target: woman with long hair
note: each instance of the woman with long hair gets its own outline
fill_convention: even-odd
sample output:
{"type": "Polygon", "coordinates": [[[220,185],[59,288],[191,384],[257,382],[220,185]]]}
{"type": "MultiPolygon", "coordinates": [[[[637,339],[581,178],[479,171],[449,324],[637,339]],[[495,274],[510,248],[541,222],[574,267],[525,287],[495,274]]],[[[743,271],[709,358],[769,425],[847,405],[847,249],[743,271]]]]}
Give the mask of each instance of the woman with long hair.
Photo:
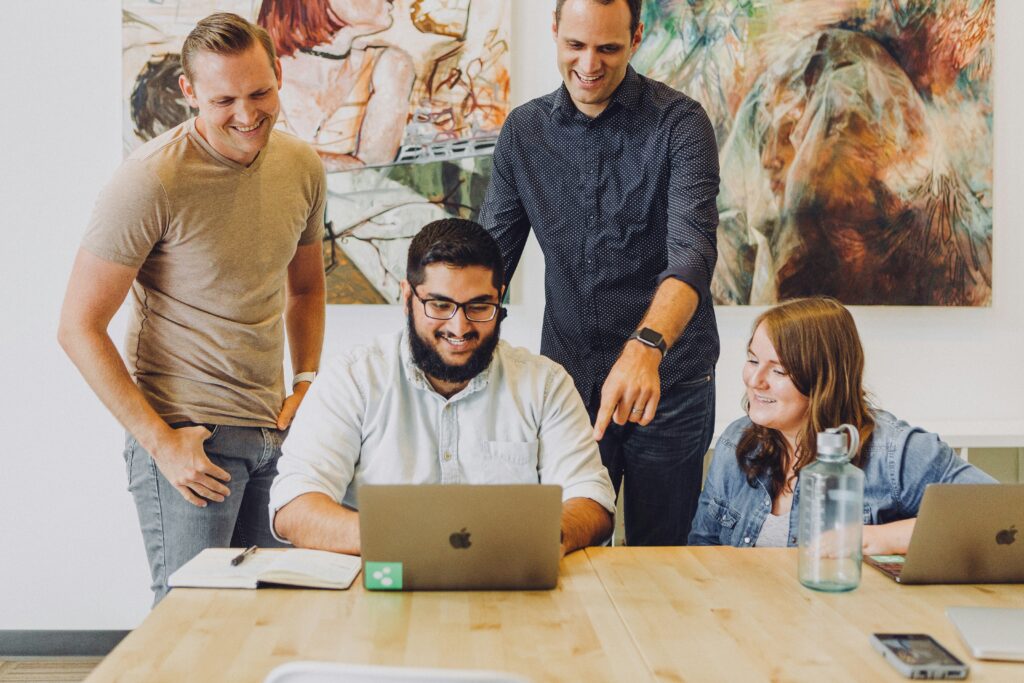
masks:
{"type": "Polygon", "coordinates": [[[816,459],[816,433],[845,423],[854,425],[860,432],[861,445],[851,462],[865,473],[863,546],[866,554],[905,553],[927,483],[992,483],[993,478],[959,458],[938,436],[911,426],[869,403],[862,383],[864,354],[853,318],[842,304],[830,298],[808,298],[789,301],[766,311],[755,320],[743,374],[747,416],[732,423],[718,440],[688,542],[694,545],[795,546],[799,500],[797,484],[801,470],[816,459]]]}

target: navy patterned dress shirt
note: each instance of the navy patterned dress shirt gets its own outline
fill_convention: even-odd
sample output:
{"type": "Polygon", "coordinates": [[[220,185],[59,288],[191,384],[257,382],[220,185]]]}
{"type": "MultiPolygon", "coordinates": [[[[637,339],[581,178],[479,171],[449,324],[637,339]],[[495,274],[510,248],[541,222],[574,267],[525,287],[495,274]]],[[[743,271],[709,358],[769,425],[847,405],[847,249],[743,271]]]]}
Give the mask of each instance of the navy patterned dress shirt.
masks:
{"type": "Polygon", "coordinates": [[[660,368],[663,393],[677,383],[696,380],[712,372],[719,353],[719,341],[709,288],[716,262],[717,196],[719,185],[718,153],[713,128],[703,108],[695,101],[661,83],[641,76],[630,67],[607,107],[596,119],[579,112],[565,87],[513,109],[504,124],[495,150],[492,176],[479,219],[500,245],[509,281],[516,269],[532,225],[545,258],[545,300],[541,352],[566,367],[588,405],[599,399],[599,390],[629,336],[637,329],[661,280],[676,276],[699,293],[700,302],[682,337],[670,348],[660,368]]]}

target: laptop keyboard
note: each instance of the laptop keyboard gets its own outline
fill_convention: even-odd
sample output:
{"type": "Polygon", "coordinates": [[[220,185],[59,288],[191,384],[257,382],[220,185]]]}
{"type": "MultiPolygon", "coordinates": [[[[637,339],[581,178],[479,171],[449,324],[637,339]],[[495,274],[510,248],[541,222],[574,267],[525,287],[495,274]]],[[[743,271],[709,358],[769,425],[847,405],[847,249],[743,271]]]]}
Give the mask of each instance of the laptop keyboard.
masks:
{"type": "Polygon", "coordinates": [[[901,555],[871,555],[869,558],[871,564],[894,578],[899,579],[905,562],[905,557],[901,555]]]}

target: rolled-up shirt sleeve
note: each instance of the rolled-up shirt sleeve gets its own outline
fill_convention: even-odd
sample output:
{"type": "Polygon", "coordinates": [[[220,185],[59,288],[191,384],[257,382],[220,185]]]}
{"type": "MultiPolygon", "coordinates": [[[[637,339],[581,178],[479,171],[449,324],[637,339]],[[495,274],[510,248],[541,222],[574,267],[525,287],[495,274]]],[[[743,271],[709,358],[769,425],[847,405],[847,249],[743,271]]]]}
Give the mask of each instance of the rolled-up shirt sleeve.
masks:
{"type": "Polygon", "coordinates": [[[271,487],[269,509],[271,528],[273,532],[276,512],[297,497],[309,493],[323,493],[340,504],[353,478],[360,453],[365,397],[360,393],[359,384],[352,375],[350,361],[346,358],[339,358],[330,362],[313,383],[305,396],[282,447],[282,455],[278,462],[278,474],[271,487]]]}
{"type": "Polygon", "coordinates": [[[698,104],[690,102],[686,112],[674,123],[670,140],[670,174],[668,186],[667,258],[667,268],[659,275],[659,282],[672,276],[691,286],[703,300],[710,295],[710,285],[717,259],[717,243],[716,234],[718,223],[717,197],[719,189],[719,163],[717,146],[713,127],[706,113],[698,104]]]}
{"type": "Polygon", "coordinates": [[[543,407],[543,417],[539,437],[538,465],[541,484],[560,484],[563,489],[563,501],[573,498],[590,498],[614,515],[615,497],[607,470],[602,463],[587,412],[571,378],[561,366],[552,363],[552,369],[547,379],[543,407]]]}

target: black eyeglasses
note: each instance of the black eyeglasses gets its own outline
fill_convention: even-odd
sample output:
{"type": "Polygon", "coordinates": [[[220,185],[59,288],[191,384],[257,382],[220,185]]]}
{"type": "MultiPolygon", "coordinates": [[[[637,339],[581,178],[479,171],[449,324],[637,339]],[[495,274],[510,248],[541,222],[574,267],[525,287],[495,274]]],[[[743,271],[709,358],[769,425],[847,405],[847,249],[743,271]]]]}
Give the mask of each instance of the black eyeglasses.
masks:
{"type": "Polygon", "coordinates": [[[413,287],[412,291],[415,297],[422,302],[425,315],[429,318],[440,320],[448,320],[453,318],[461,307],[467,319],[472,322],[488,322],[494,319],[501,304],[478,302],[457,303],[453,301],[441,299],[424,299],[420,297],[413,287]]]}

